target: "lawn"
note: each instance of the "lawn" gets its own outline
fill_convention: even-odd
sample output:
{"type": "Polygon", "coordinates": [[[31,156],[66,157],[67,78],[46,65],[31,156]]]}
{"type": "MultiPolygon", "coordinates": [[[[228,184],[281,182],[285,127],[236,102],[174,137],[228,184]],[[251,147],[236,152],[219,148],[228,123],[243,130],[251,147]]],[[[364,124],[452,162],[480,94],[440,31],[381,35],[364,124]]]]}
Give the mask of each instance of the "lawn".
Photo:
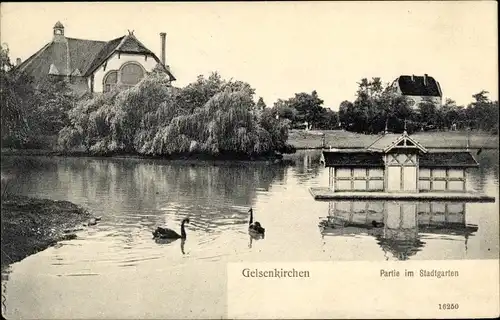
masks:
{"type": "MultiPolygon", "coordinates": [[[[326,147],[341,148],[364,148],[370,145],[378,136],[376,135],[368,135],[349,132],[341,130],[313,130],[309,131],[299,130],[290,130],[288,143],[294,146],[298,149],[321,148],[324,134],[326,147]]],[[[425,147],[430,148],[466,148],[468,138],[469,140],[469,147],[473,149],[478,148],[498,148],[498,135],[494,135],[478,132],[467,133],[467,132],[452,131],[448,132],[419,132],[412,135],[415,138],[425,147]]]]}

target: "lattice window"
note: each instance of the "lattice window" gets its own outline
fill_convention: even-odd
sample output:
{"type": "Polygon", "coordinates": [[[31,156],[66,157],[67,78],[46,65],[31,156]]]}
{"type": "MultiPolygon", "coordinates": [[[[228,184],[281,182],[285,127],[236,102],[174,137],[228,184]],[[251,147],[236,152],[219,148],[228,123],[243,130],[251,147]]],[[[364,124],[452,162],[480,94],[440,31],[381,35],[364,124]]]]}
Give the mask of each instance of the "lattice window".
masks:
{"type": "Polygon", "coordinates": [[[379,191],[383,190],[383,186],[384,172],[383,168],[336,168],[334,176],[334,190],[339,191],[357,190],[362,191],[379,191]]]}
{"type": "Polygon", "coordinates": [[[140,64],[133,62],[127,62],[122,66],[120,71],[121,73],[121,81],[119,82],[125,86],[133,86],[140,82],[140,81],[144,76],[145,73],[143,68],[140,64]]]}
{"type": "Polygon", "coordinates": [[[104,92],[108,92],[112,90],[112,88],[116,86],[118,78],[118,74],[116,70],[110,70],[105,76],[103,80],[103,90],[104,92]]]}
{"type": "Polygon", "coordinates": [[[388,165],[392,165],[411,166],[416,166],[417,164],[417,158],[415,154],[389,154],[388,157],[388,165]]]}
{"type": "Polygon", "coordinates": [[[420,191],[457,191],[461,192],[466,190],[466,179],[465,170],[461,169],[445,168],[439,168],[433,169],[425,168],[421,168],[419,174],[419,187],[420,191]]]}

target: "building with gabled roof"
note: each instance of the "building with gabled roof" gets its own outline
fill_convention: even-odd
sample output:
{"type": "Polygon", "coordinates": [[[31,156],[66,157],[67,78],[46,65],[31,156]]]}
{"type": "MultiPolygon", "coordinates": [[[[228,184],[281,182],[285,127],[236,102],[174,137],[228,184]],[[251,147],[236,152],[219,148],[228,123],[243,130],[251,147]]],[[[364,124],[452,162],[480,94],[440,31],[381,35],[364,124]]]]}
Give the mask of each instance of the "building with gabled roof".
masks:
{"type": "Polygon", "coordinates": [[[407,98],[412,107],[417,107],[420,102],[430,101],[439,108],[442,104],[442,92],[440,84],[432,77],[424,73],[424,76],[408,75],[402,75],[395,79],[391,85],[391,88],[397,93],[407,98]]]}
{"type": "Polygon", "coordinates": [[[53,28],[53,36],[52,40],[22,63],[18,60],[14,70],[22,72],[32,77],[35,85],[39,84],[52,77],[66,80],[70,88],[79,94],[108,91],[117,86],[127,88],[135,85],[149,72],[156,68],[163,71],[170,81],[176,80],[165,60],[165,51],[166,33],[160,33],[162,48],[161,59],[138,40],[134,33],[129,31],[127,35],[107,41],[80,39],[66,37],[63,24],[58,21],[53,28]]]}
{"type": "Polygon", "coordinates": [[[394,134],[388,133],[380,136],[369,146],[364,149],[347,149],[327,150],[323,151],[321,160],[329,170],[329,193],[336,192],[373,192],[411,194],[426,192],[451,192],[456,193],[467,192],[466,176],[466,168],[477,167],[478,163],[469,151],[434,152],[427,149],[414,138],[408,135],[406,131],[402,134],[394,134]]]}

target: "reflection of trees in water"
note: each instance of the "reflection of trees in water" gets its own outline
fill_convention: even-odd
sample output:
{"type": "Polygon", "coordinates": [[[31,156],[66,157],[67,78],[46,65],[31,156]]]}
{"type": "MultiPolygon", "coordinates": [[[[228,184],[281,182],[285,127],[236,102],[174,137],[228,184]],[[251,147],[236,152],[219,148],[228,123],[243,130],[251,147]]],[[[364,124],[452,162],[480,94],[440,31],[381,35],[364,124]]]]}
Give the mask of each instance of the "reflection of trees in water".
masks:
{"type": "MultiPolygon", "coordinates": [[[[248,209],[237,210],[233,206],[250,206],[256,197],[259,189],[268,190],[273,180],[284,180],[285,169],[280,166],[260,164],[238,164],[213,166],[197,164],[192,166],[178,165],[157,165],[137,167],[134,172],[138,183],[146,193],[153,196],[157,193],[156,198],[160,198],[162,203],[167,205],[169,211],[193,217],[190,227],[204,229],[208,231],[213,230],[215,226],[230,224],[242,224],[248,221],[248,209]]],[[[175,219],[181,220],[180,216],[175,219]]]]}
{"type": "Polygon", "coordinates": [[[487,179],[491,177],[495,178],[498,185],[499,173],[499,149],[494,150],[484,150],[478,155],[474,153],[473,154],[479,164],[479,168],[474,168],[468,169],[468,175],[473,181],[473,188],[479,191],[484,191],[484,187],[487,183],[487,179]]]}
{"type": "Polygon", "coordinates": [[[268,190],[273,182],[284,180],[285,170],[283,166],[260,163],[222,163],[215,165],[200,162],[190,165],[180,163],[154,160],[78,158],[47,158],[41,162],[46,162],[45,169],[37,172],[41,179],[25,176],[24,183],[39,194],[47,194],[47,198],[54,198],[64,199],[84,205],[104,216],[112,216],[116,223],[125,225],[119,232],[129,234],[127,227],[136,224],[151,226],[163,222],[157,218],[163,212],[170,214],[177,220],[181,219],[180,215],[199,216],[198,223],[195,219],[191,228],[196,227],[210,228],[212,223],[229,224],[248,222],[247,208],[237,210],[233,206],[250,206],[255,200],[258,190],[268,190]]]}
{"type": "Polygon", "coordinates": [[[422,240],[421,233],[427,233],[443,235],[454,235],[464,237],[465,247],[467,251],[467,241],[470,235],[477,231],[477,226],[466,225],[466,203],[450,202],[399,202],[389,201],[385,202],[379,201],[340,201],[329,203],[329,216],[320,223],[322,235],[337,236],[353,236],[359,234],[367,234],[374,237],[388,259],[387,253],[391,253],[397,260],[406,260],[424,248],[425,244],[422,240]]]}
{"type": "Polygon", "coordinates": [[[144,192],[143,196],[158,192],[159,196],[178,202],[188,201],[192,205],[207,205],[212,204],[221,206],[234,205],[246,206],[251,204],[256,195],[257,189],[268,189],[272,182],[277,179],[284,179],[284,169],[277,166],[256,165],[244,166],[220,166],[198,165],[191,166],[179,165],[152,165],[144,166],[136,166],[134,173],[134,181],[137,186],[133,189],[139,189],[144,192]]]}
{"type": "Polygon", "coordinates": [[[58,166],[57,162],[52,159],[47,157],[15,156],[2,156],[1,162],[2,182],[2,192],[4,187],[7,187],[7,192],[15,194],[20,194],[29,193],[32,188],[32,181],[35,180],[39,183],[44,183],[45,179],[40,175],[40,171],[53,173],[57,172],[58,166]]]}
{"type": "Polygon", "coordinates": [[[320,160],[322,152],[322,150],[298,150],[297,152],[291,155],[287,155],[286,160],[293,164],[293,170],[294,174],[300,182],[304,182],[311,179],[317,177],[322,167],[320,164],[320,160]]]}

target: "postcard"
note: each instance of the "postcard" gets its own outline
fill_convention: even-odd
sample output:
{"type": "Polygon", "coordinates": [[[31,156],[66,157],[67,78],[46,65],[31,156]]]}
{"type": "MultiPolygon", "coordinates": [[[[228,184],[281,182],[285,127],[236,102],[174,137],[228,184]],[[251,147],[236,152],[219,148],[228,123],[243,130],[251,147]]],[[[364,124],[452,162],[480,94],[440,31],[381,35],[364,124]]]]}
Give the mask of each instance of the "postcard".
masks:
{"type": "Polygon", "coordinates": [[[2,315],[8,319],[328,319],[497,318],[500,312],[499,246],[498,39],[496,1],[332,1],[272,2],[255,2],[1,3],[1,203],[2,315]]]}

